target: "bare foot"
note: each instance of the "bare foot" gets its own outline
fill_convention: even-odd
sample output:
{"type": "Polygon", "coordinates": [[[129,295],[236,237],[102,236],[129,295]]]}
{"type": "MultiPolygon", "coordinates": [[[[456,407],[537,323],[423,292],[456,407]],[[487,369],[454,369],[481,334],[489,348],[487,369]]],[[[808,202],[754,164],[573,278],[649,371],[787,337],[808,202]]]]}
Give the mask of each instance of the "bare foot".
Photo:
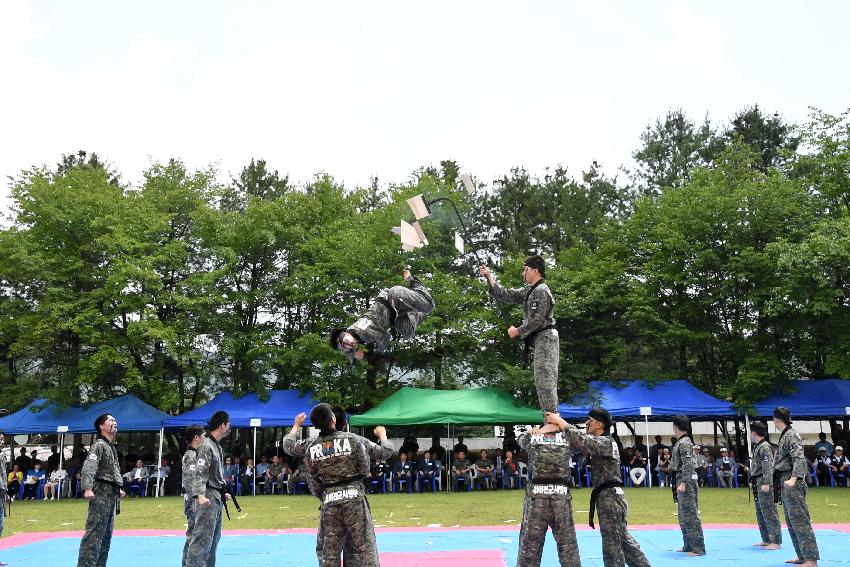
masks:
{"type": "Polygon", "coordinates": [[[790,560],[786,560],[785,563],[791,564],[795,564],[799,565],[803,563],[803,561],[797,557],[794,557],[796,558],[790,560]]]}
{"type": "Polygon", "coordinates": [[[781,545],[779,544],[771,543],[773,544],[768,544],[764,546],[765,551],[766,550],[776,550],[781,549],[781,545]]]}
{"type": "Polygon", "coordinates": [[[690,557],[703,556],[707,554],[704,552],[700,553],[691,551],[686,554],[690,557]]]}
{"type": "Polygon", "coordinates": [[[762,542],[758,543],[752,545],[754,546],[759,547],[764,547],[770,544],[767,543],[769,542],[762,542]]]}
{"type": "Polygon", "coordinates": [[[680,548],[675,551],[681,553],[686,553],[690,551],[684,548],[680,548]]]}
{"type": "Polygon", "coordinates": [[[542,434],[548,433],[552,433],[560,431],[560,428],[556,425],[546,423],[542,427],[538,428],[538,432],[542,434]]]}
{"type": "Polygon", "coordinates": [[[818,567],[818,565],[817,561],[804,561],[806,562],[800,563],[801,567],[818,567]]]}

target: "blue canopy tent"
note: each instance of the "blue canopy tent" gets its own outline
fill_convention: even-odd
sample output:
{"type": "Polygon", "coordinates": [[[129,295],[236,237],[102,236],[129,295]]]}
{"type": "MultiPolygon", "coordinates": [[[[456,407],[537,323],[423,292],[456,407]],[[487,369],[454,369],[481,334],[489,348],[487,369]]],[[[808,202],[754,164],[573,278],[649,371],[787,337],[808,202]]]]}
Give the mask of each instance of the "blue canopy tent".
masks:
{"type": "MultiPolygon", "coordinates": [[[[168,415],[129,394],[115,398],[84,406],[75,406],[63,409],[57,403],[51,403],[44,399],[36,400],[18,411],[0,419],[0,429],[11,434],[58,433],[60,437],[60,467],[64,459],[64,437],[66,433],[95,433],[94,424],[96,417],[104,413],[110,413],[117,419],[120,430],[133,431],[160,431],[159,461],[156,463],[158,472],[161,465],[163,438],[163,422],[168,415]]],[[[158,482],[157,495],[160,488],[158,482]]]]}
{"type": "Polygon", "coordinates": [[[781,406],[791,409],[792,418],[814,420],[838,418],[850,415],[850,380],[834,379],[795,381],[796,393],[776,393],[754,404],[754,414],[761,417],[771,417],[775,408],[781,406]]]}
{"type": "Polygon", "coordinates": [[[194,424],[206,424],[216,411],[223,410],[229,414],[232,427],[253,429],[254,442],[253,456],[256,463],[256,445],[257,427],[277,427],[294,425],[294,417],[303,412],[308,414],[307,422],[309,425],[309,412],[317,402],[310,393],[303,393],[297,390],[271,390],[266,401],[261,401],[256,393],[248,393],[236,399],[231,392],[222,392],[205,404],[193,410],[177,416],[170,417],[165,420],[165,428],[185,427],[194,424]]]}

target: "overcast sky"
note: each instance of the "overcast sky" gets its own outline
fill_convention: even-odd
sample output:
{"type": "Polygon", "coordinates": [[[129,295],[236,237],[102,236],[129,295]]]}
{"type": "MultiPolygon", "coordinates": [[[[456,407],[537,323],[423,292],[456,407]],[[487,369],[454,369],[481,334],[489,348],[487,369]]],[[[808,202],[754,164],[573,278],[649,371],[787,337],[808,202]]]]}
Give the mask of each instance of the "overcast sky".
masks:
{"type": "Polygon", "coordinates": [[[470,2],[376,2],[338,1],[304,2],[202,1],[88,2],[2,0],[0,8],[0,209],[8,207],[6,177],[37,163],[55,163],[61,154],[81,149],[94,150],[114,164],[127,182],[136,182],[150,161],[181,157],[192,169],[215,163],[225,178],[256,156],[300,182],[323,170],[350,186],[365,184],[374,175],[384,182],[405,181],[417,167],[450,157],[485,183],[519,164],[539,173],[547,166],[566,164],[576,175],[595,159],[610,173],[629,160],[645,125],[675,106],[695,117],[724,121],[743,106],[758,103],[767,113],[779,112],[790,121],[804,120],[811,105],[836,114],[850,106],[850,75],[848,67],[850,6],[847,2],[634,2],[470,2]]]}

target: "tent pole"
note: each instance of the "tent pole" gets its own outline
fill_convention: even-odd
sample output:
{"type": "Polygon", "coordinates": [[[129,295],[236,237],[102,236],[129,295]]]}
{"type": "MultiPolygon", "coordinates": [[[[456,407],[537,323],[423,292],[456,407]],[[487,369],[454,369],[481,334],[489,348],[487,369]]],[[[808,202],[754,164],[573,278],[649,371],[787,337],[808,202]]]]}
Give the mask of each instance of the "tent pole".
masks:
{"type": "MultiPolygon", "coordinates": [[[[65,434],[61,433],[59,438],[60,446],[60,458],[59,469],[62,470],[64,462],[64,438],[65,434]]],[[[62,484],[61,480],[57,485],[58,490],[59,494],[59,499],[63,498],[62,497],[62,484]]]]}
{"type": "Polygon", "coordinates": [[[254,471],[252,471],[252,495],[255,495],[256,483],[256,453],[257,431],[257,427],[253,427],[253,453],[254,471]]]}
{"type": "Polygon", "coordinates": [[[446,454],[445,473],[446,471],[446,491],[447,495],[450,491],[451,481],[451,439],[452,441],[451,432],[451,427],[450,423],[447,423],[447,438],[448,444],[446,454]]]}
{"type": "MultiPolygon", "coordinates": [[[[648,479],[647,486],[652,487],[651,460],[650,455],[646,454],[647,464],[647,477],[648,479]]],[[[645,446],[649,447],[648,443],[650,438],[649,434],[648,419],[648,415],[644,415],[645,421],[645,437],[647,445],[645,446]]]]}
{"type": "Polygon", "coordinates": [[[157,498],[160,496],[161,472],[161,465],[163,449],[164,435],[164,427],[160,427],[159,444],[159,448],[157,464],[157,472],[156,491],[155,495],[157,498]]]}

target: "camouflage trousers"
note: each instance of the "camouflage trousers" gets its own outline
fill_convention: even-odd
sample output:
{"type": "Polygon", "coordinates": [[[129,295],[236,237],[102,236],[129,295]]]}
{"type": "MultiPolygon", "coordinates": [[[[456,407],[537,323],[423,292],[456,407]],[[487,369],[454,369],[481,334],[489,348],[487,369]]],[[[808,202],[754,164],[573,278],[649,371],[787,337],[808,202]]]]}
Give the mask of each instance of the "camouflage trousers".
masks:
{"type": "Polygon", "coordinates": [[[342,501],[329,505],[323,504],[320,510],[320,523],[317,539],[316,553],[320,567],[337,567],[341,566],[340,555],[346,546],[346,567],[353,565],[360,567],[379,567],[376,539],[370,510],[365,497],[361,497],[342,501]]]}
{"type": "Polygon", "coordinates": [[[761,492],[760,486],[756,486],[754,492],[756,496],[755,502],[756,516],[762,541],[767,543],[778,544],[782,543],[781,525],[774,499],[774,494],[773,487],[767,492],[761,492]]]}
{"type": "Polygon", "coordinates": [[[6,493],[0,489],[0,537],[2,537],[3,530],[4,524],[5,510],[6,502],[5,504],[6,497],[6,493]]]}
{"type": "Polygon", "coordinates": [[[549,329],[541,332],[534,339],[533,350],[533,362],[534,380],[540,406],[543,412],[558,413],[558,383],[559,361],[559,336],[556,329],[549,329]]]}
{"type": "Polygon", "coordinates": [[[603,553],[603,562],[605,567],[622,567],[626,564],[630,567],[650,567],[650,564],[637,542],[628,532],[627,520],[628,506],[620,488],[603,490],[598,497],[597,504],[598,522],[601,534],[603,553]]]}
{"type": "Polygon", "coordinates": [[[806,501],[807,489],[805,482],[802,478],[798,478],[793,488],[789,488],[783,483],[791,476],[786,473],[782,478],[783,482],[781,493],[781,498],[788,529],[797,557],[804,561],[819,561],[819,551],[816,539],[811,524],[810,515],[806,501]]]}
{"type": "Polygon", "coordinates": [[[426,290],[415,290],[402,286],[394,286],[388,290],[388,295],[399,314],[393,325],[400,336],[406,339],[411,339],[415,337],[415,331],[418,326],[435,307],[432,297],[426,290]]]}
{"type": "Polygon", "coordinates": [[[210,501],[208,506],[200,506],[196,499],[192,504],[195,515],[194,524],[191,537],[185,555],[184,567],[214,567],[216,563],[216,557],[217,547],[221,536],[223,505],[217,496],[213,496],[211,491],[207,490],[207,497],[210,501]]]}
{"type": "Polygon", "coordinates": [[[704,540],[704,536],[698,512],[698,486],[696,481],[684,482],[685,486],[685,493],[677,492],[678,502],[678,518],[683,537],[683,550],[686,551],[704,555],[706,552],[704,540]]]}
{"type": "Polygon", "coordinates": [[[184,515],[186,516],[187,520],[186,540],[184,545],[181,565],[186,566],[187,562],[188,551],[195,524],[195,513],[193,506],[195,499],[191,499],[185,496],[184,505],[184,515]]]}
{"type": "Polygon", "coordinates": [[[105,567],[109,552],[114,524],[116,500],[113,486],[102,482],[96,482],[93,488],[94,496],[88,503],[88,514],[86,522],[85,531],[80,543],[78,562],[78,567],[105,567]]]}
{"type": "Polygon", "coordinates": [[[556,544],[561,567],[580,567],[581,563],[573,518],[571,497],[563,498],[537,498],[525,497],[517,561],[517,567],[540,567],[543,549],[548,528],[551,527],[556,544]]]}

